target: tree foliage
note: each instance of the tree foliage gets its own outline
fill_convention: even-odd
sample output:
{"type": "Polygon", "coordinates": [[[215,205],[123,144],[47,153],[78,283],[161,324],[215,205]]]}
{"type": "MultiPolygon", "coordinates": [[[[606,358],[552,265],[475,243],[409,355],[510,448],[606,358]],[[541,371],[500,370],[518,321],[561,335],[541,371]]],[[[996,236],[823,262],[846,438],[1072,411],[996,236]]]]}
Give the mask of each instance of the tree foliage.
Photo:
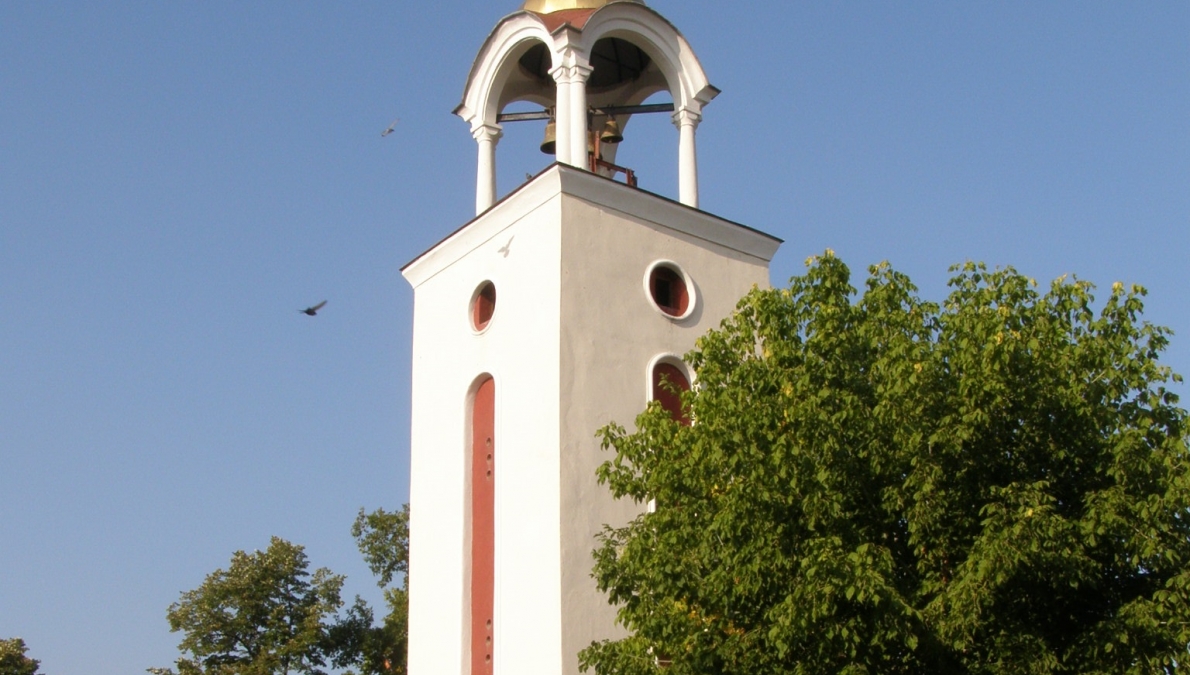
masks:
{"type": "MultiPolygon", "coordinates": [[[[212,572],[197,589],[183,593],[179,601],[171,605],[167,614],[172,632],[182,632],[185,636],[178,647],[191,657],[177,659],[179,675],[271,675],[295,673],[322,675],[328,663],[339,668],[357,659],[361,630],[371,625],[372,615],[360,599],[342,618],[337,615],[344,604],[340,597],[343,578],[322,567],[309,574],[308,560],[303,548],[273,536],[267,551],[233,553],[229,569],[212,572]]],[[[170,673],[169,669],[148,669],[153,673],[170,673]]]]}
{"type": "Polygon", "coordinates": [[[37,675],[40,662],[26,656],[27,646],[22,638],[11,638],[9,639],[0,639],[0,675],[37,675]]]}
{"type": "Polygon", "coordinates": [[[407,671],[408,605],[409,507],[407,503],[400,512],[388,512],[381,508],[367,514],[361,509],[351,529],[360,551],[384,592],[388,612],[380,626],[369,626],[362,636],[362,670],[365,675],[377,675],[381,674],[404,675],[407,671]],[[399,574],[399,586],[391,585],[399,574]]]}
{"type": "Polygon", "coordinates": [[[635,432],[613,425],[601,431],[604,447],[615,452],[598,474],[616,496],[657,504],[624,527],[604,530],[593,572],[631,637],[593,644],[579,656],[584,667],[602,675],[756,673],[1148,673],[1171,671],[1190,654],[1190,481],[1186,415],[1166,386],[1180,379],[1157,361],[1169,331],[1141,320],[1143,289],[1115,284],[1101,306],[1084,280],[1058,279],[1044,292],[1017,271],[970,264],[954,269],[950,294],[941,305],[923,301],[907,278],[884,265],[873,267],[862,295],[851,288],[848,268],[828,251],[785,289],[755,290],[686,357],[699,381],[682,399],[694,424],[678,424],[654,402],[636,421],[635,432]]]}
{"type": "Polygon", "coordinates": [[[378,577],[378,584],[382,587],[389,586],[397,575],[404,576],[408,570],[409,508],[407,503],[399,512],[390,512],[380,509],[367,513],[361,508],[351,529],[351,534],[356,540],[360,551],[373,574],[378,577]]]}

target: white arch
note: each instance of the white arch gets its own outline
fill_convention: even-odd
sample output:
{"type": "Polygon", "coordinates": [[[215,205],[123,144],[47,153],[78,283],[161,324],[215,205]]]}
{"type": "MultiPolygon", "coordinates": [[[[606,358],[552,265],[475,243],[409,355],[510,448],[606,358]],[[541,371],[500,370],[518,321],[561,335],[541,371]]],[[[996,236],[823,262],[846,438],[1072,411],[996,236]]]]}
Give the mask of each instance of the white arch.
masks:
{"type": "Polygon", "coordinates": [[[589,54],[597,41],[606,37],[616,37],[627,40],[644,50],[664,74],[677,111],[690,110],[697,113],[719,93],[718,89],[710,85],[700,63],[685,39],[668,20],[644,5],[624,2],[613,2],[594,12],[583,27],[579,44],[584,53],[589,54]]]}
{"type": "Polygon", "coordinates": [[[539,42],[545,44],[552,54],[554,41],[539,16],[531,12],[521,11],[504,18],[488,37],[474,62],[465,87],[463,99],[454,112],[470,124],[473,131],[485,125],[495,126],[501,103],[501,96],[508,79],[527,46],[522,46],[527,42],[539,42]]]}
{"type": "Polygon", "coordinates": [[[496,169],[495,148],[502,133],[497,117],[502,104],[501,99],[510,77],[516,67],[516,61],[532,42],[540,42],[549,47],[553,42],[545,26],[535,14],[521,11],[507,17],[500,22],[485,42],[472,66],[464,91],[463,101],[452,111],[467,122],[478,144],[476,212],[481,213],[494,204],[496,192],[496,169]]]}

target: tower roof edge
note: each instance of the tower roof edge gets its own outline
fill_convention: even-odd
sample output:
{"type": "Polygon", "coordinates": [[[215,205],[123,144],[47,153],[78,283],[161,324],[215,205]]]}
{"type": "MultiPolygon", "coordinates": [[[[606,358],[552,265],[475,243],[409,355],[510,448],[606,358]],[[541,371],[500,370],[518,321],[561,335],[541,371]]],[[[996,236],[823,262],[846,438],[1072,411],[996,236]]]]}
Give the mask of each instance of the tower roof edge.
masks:
{"type": "Polygon", "coordinates": [[[632,214],[661,226],[712,242],[768,263],[784,240],[766,232],[679,202],[664,196],[560,163],[555,163],[449,234],[400,268],[401,273],[415,288],[459,256],[461,251],[469,251],[551,199],[564,195],[577,198],[600,207],[632,214]]]}
{"type": "Polygon", "coordinates": [[[531,11],[542,14],[546,14],[560,11],[578,9],[597,9],[614,2],[632,2],[636,4],[646,4],[641,0],[525,0],[520,9],[531,11]]]}

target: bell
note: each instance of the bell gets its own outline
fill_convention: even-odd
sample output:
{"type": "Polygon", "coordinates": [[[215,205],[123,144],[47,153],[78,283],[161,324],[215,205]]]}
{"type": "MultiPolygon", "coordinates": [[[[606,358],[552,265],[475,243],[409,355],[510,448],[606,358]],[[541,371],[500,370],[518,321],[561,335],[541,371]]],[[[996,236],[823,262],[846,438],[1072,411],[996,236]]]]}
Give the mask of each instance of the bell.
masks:
{"type": "Polygon", "coordinates": [[[605,124],[600,136],[601,143],[612,144],[618,144],[624,140],[621,132],[620,125],[614,117],[609,117],[605,124]]]}
{"type": "Polygon", "coordinates": [[[540,146],[541,152],[551,155],[556,154],[556,125],[555,121],[551,119],[546,125],[544,139],[540,146]]]}

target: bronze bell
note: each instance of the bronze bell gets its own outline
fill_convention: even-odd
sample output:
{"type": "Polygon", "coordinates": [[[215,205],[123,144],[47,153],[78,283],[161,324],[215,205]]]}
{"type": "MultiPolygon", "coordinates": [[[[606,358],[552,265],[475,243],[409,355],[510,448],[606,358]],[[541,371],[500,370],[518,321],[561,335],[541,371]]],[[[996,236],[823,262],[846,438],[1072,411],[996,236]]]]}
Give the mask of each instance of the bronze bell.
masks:
{"type": "Polygon", "coordinates": [[[551,155],[556,154],[556,125],[555,121],[551,119],[547,124],[545,128],[545,133],[543,141],[540,146],[541,152],[551,155]]]}
{"type": "Polygon", "coordinates": [[[613,117],[609,117],[605,124],[600,136],[601,143],[612,144],[617,144],[624,141],[618,121],[613,117]]]}

